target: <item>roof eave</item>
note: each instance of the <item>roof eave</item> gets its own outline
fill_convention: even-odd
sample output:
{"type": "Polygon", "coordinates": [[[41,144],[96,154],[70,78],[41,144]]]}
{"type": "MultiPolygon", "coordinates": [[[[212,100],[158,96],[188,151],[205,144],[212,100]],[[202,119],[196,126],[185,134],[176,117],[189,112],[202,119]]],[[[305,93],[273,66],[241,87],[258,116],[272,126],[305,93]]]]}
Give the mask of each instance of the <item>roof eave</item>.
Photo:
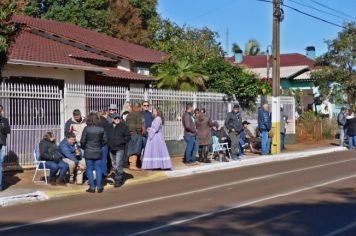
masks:
{"type": "Polygon", "coordinates": [[[68,64],[54,63],[37,61],[33,61],[16,59],[10,59],[7,63],[7,64],[18,65],[34,66],[43,67],[53,67],[65,69],[83,70],[88,71],[96,71],[100,72],[108,70],[109,69],[104,68],[87,66],[73,65],[68,64]]]}

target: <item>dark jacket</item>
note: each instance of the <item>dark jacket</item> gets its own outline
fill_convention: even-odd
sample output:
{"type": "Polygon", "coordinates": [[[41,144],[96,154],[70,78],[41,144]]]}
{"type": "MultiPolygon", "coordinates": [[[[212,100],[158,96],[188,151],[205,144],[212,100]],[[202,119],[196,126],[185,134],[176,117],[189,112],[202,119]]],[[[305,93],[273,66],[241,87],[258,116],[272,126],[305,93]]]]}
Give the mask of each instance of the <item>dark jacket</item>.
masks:
{"type": "Polygon", "coordinates": [[[71,160],[76,164],[80,163],[79,162],[77,157],[75,153],[75,145],[73,145],[73,146],[68,143],[67,138],[64,138],[61,142],[58,149],[59,149],[59,153],[65,158],[67,158],[71,160]]]}
{"type": "Polygon", "coordinates": [[[81,143],[81,148],[85,149],[84,150],[84,158],[89,159],[95,160],[103,158],[102,157],[101,153],[101,149],[107,142],[107,137],[105,133],[104,128],[101,127],[96,125],[90,125],[86,127],[85,128],[82,135],[80,143],[81,143]]]}
{"type": "Polygon", "coordinates": [[[213,127],[213,123],[210,118],[206,115],[202,113],[200,117],[196,119],[197,136],[199,145],[211,145],[212,143],[211,128],[213,127]]]}
{"type": "Polygon", "coordinates": [[[142,117],[141,112],[132,112],[130,113],[129,113],[126,119],[126,124],[131,132],[136,133],[141,135],[142,133],[143,120],[142,117]]]}
{"type": "Polygon", "coordinates": [[[191,113],[187,112],[186,112],[183,114],[182,121],[184,129],[184,133],[185,137],[187,135],[195,136],[197,133],[196,127],[195,120],[191,113]]]}
{"type": "Polygon", "coordinates": [[[0,146],[6,146],[7,136],[11,131],[8,119],[0,115],[0,146]]]}
{"type": "Polygon", "coordinates": [[[346,130],[347,134],[347,135],[352,136],[356,136],[356,117],[354,118],[350,118],[346,120],[346,124],[345,127],[347,131],[346,130]]]}
{"type": "Polygon", "coordinates": [[[271,116],[270,112],[266,111],[263,109],[259,109],[258,114],[258,127],[260,131],[270,131],[272,126],[271,120],[271,116]]]}
{"type": "Polygon", "coordinates": [[[228,112],[225,121],[225,127],[230,131],[228,132],[232,132],[232,129],[234,129],[236,133],[237,132],[240,133],[242,129],[242,120],[241,115],[240,113],[228,112]]]}
{"type": "Polygon", "coordinates": [[[114,151],[123,150],[125,149],[125,145],[130,141],[131,137],[130,131],[129,130],[126,124],[122,123],[121,123],[117,125],[112,124],[108,129],[107,134],[108,141],[108,145],[110,149],[110,151],[114,151]]]}
{"type": "Polygon", "coordinates": [[[152,124],[154,118],[153,117],[152,113],[149,111],[142,111],[141,113],[144,120],[145,129],[150,128],[152,124]]]}
{"type": "Polygon", "coordinates": [[[106,118],[102,117],[101,117],[99,121],[98,126],[102,127],[102,129],[103,127],[106,133],[107,133],[109,128],[111,127],[111,123],[109,123],[109,122],[106,118]]]}
{"type": "Polygon", "coordinates": [[[58,152],[58,148],[55,142],[52,142],[48,140],[44,139],[42,139],[39,144],[39,148],[40,160],[46,161],[50,161],[59,162],[61,159],[62,161],[62,155],[58,152]]]}
{"type": "Polygon", "coordinates": [[[345,116],[344,112],[340,112],[337,117],[337,120],[339,128],[344,128],[344,127],[346,124],[346,114],[345,116]]]}

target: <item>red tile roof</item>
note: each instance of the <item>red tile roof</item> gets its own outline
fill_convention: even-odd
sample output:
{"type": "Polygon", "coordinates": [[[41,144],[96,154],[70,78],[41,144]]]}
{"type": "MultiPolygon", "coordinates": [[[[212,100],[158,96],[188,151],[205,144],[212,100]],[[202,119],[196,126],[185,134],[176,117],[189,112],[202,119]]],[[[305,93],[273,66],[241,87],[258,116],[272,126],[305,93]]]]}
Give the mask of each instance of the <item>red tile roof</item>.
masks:
{"type": "Polygon", "coordinates": [[[61,64],[81,66],[94,67],[99,67],[95,65],[79,60],[69,56],[71,54],[85,54],[89,57],[99,60],[103,58],[99,57],[99,55],[76,48],[44,37],[39,36],[23,30],[19,34],[15,41],[11,46],[9,52],[9,60],[23,60],[27,61],[40,62],[61,64]]]}
{"type": "Polygon", "coordinates": [[[111,53],[120,57],[126,58],[130,60],[140,62],[155,63],[159,63],[167,54],[153,50],[134,44],[115,38],[68,23],[64,23],[55,21],[29,17],[26,16],[14,15],[12,19],[15,22],[26,25],[33,28],[40,30],[87,45],[100,50],[111,53]]]}
{"type": "Polygon", "coordinates": [[[115,68],[109,68],[109,70],[101,72],[103,76],[114,78],[120,78],[132,80],[149,81],[151,81],[156,80],[153,77],[147,76],[132,72],[122,70],[115,68]]]}
{"type": "MultiPolygon", "coordinates": [[[[306,65],[312,68],[314,67],[315,61],[301,54],[297,53],[291,53],[289,54],[281,54],[280,60],[281,64],[282,67],[297,66],[301,66],[306,65]]],[[[256,56],[244,56],[242,62],[238,64],[251,68],[266,68],[267,62],[267,56],[265,55],[260,55],[256,56]]],[[[232,63],[234,63],[234,57],[227,57],[227,60],[232,63]]],[[[272,67],[272,58],[270,58],[270,64],[272,67]]]]}
{"type": "Polygon", "coordinates": [[[83,59],[96,60],[106,62],[117,62],[117,61],[112,59],[108,57],[103,56],[98,54],[92,53],[91,52],[82,50],[81,52],[73,53],[72,53],[68,56],[75,58],[83,59]]]}

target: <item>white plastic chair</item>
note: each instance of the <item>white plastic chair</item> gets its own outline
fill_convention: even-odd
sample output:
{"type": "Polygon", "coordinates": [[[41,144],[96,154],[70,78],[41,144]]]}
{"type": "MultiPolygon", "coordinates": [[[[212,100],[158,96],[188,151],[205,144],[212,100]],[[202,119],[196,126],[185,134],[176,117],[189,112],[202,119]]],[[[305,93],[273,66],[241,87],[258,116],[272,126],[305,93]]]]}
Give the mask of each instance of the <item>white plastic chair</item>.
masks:
{"type": "Polygon", "coordinates": [[[48,184],[47,177],[47,171],[45,171],[50,169],[46,168],[45,161],[41,161],[40,158],[40,156],[38,148],[35,148],[34,151],[34,163],[36,167],[35,173],[33,177],[33,182],[43,182],[41,181],[35,181],[35,177],[36,177],[38,171],[43,170],[44,173],[45,183],[48,184]]]}
{"type": "MultiPolygon", "coordinates": [[[[231,148],[230,149],[227,142],[223,143],[219,143],[219,140],[217,136],[212,136],[213,142],[212,146],[213,150],[211,155],[211,159],[212,159],[215,153],[226,152],[227,152],[230,160],[231,160],[231,156],[230,152],[231,148]]],[[[222,160],[221,156],[220,155],[219,158],[221,162],[222,160]]]]}

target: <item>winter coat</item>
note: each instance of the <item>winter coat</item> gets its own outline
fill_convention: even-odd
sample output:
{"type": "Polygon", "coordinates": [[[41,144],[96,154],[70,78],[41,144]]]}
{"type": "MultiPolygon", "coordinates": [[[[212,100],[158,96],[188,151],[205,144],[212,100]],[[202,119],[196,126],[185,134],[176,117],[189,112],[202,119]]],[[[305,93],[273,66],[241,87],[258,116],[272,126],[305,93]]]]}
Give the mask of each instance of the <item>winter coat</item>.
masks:
{"type": "Polygon", "coordinates": [[[233,128],[235,131],[236,132],[240,133],[242,129],[242,121],[241,114],[239,112],[235,113],[233,112],[229,112],[226,117],[224,126],[228,129],[229,132],[232,132],[233,128]]]}
{"type": "Polygon", "coordinates": [[[110,151],[113,151],[124,150],[126,145],[130,140],[131,139],[131,135],[129,130],[126,124],[122,123],[120,123],[117,125],[112,124],[107,130],[108,145],[110,149],[110,151]]]}
{"type": "Polygon", "coordinates": [[[73,133],[76,135],[76,139],[78,143],[81,139],[82,133],[84,129],[86,126],[86,118],[84,117],[83,116],[80,122],[79,122],[74,119],[75,118],[71,118],[65,123],[65,127],[64,132],[65,138],[69,133],[73,133]]]}
{"type": "Polygon", "coordinates": [[[195,119],[191,113],[187,112],[186,112],[183,114],[182,121],[184,129],[184,136],[190,135],[191,136],[195,136],[197,133],[196,126],[195,121],[196,123],[195,119]]]}
{"type": "Polygon", "coordinates": [[[265,111],[264,109],[260,109],[258,113],[258,127],[260,131],[270,131],[272,126],[271,119],[271,115],[269,111],[265,111]]]}
{"type": "Polygon", "coordinates": [[[142,133],[143,123],[143,119],[141,113],[142,112],[133,112],[129,113],[126,119],[126,124],[131,132],[136,133],[141,135],[142,133]]]}
{"type": "Polygon", "coordinates": [[[51,142],[51,141],[46,139],[42,139],[39,144],[39,148],[40,160],[45,161],[50,161],[59,162],[61,159],[62,161],[62,155],[58,152],[58,148],[55,142],[51,142]]]}
{"type": "Polygon", "coordinates": [[[94,160],[101,159],[102,157],[101,153],[101,149],[107,142],[107,137],[103,127],[102,129],[102,127],[95,125],[90,125],[86,127],[85,127],[82,135],[80,143],[81,143],[81,148],[84,149],[84,158],[94,160]]]}
{"type": "Polygon", "coordinates": [[[154,119],[153,114],[149,111],[142,111],[141,113],[144,120],[145,129],[150,128],[154,119]]]}
{"type": "Polygon", "coordinates": [[[61,142],[58,149],[59,149],[59,153],[65,158],[67,158],[71,160],[76,164],[80,163],[75,153],[76,148],[75,145],[70,145],[67,140],[67,138],[64,138],[61,142]]]}
{"type": "Polygon", "coordinates": [[[344,112],[340,112],[337,117],[337,120],[339,128],[344,128],[346,124],[346,114],[345,116],[344,112]]]}
{"type": "Polygon", "coordinates": [[[211,128],[213,127],[213,123],[209,117],[204,114],[201,114],[201,117],[197,118],[196,123],[197,134],[198,144],[201,145],[211,145],[212,143],[211,128]]]}
{"type": "Polygon", "coordinates": [[[11,131],[8,119],[0,115],[0,146],[6,146],[7,136],[11,131]]]}
{"type": "Polygon", "coordinates": [[[356,136],[356,117],[351,118],[351,117],[347,119],[346,122],[345,128],[346,128],[347,135],[352,136],[356,136]]]}

